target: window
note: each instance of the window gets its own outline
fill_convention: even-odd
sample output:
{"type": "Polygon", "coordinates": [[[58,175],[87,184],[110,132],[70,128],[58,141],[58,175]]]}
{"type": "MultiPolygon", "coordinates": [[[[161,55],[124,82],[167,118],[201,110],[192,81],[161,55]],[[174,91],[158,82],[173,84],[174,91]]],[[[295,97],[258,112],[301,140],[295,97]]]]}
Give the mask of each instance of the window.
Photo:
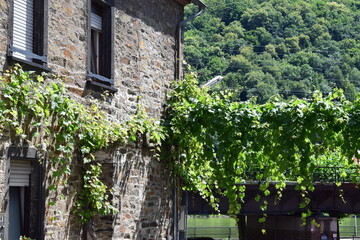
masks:
{"type": "Polygon", "coordinates": [[[44,191],[44,166],[40,164],[37,158],[35,149],[24,148],[20,147],[9,147],[8,151],[9,163],[8,192],[7,219],[7,239],[19,239],[20,236],[26,236],[32,239],[43,239],[44,217],[44,208],[45,204],[44,191]]]}
{"type": "Polygon", "coordinates": [[[104,68],[104,59],[103,44],[104,46],[103,40],[102,23],[103,21],[102,10],[97,4],[93,3],[92,2],[91,11],[91,60],[90,71],[95,74],[105,76],[106,72],[104,68]]]}
{"type": "Polygon", "coordinates": [[[90,85],[95,85],[104,88],[108,90],[112,90],[116,91],[116,89],[112,88],[113,84],[113,10],[109,1],[104,2],[99,0],[97,1],[92,0],[90,3],[90,15],[89,19],[90,23],[89,34],[89,81],[90,85]]]}
{"type": "Polygon", "coordinates": [[[9,47],[9,56],[11,60],[42,68],[44,70],[49,70],[46,66],[47,62],[46,51],[47,34],[45,34],[46,29],[45,25],[46,21],[45,14],[47,10],[47,0],[13,0],[11,19],[12,19],[11,43],[9,47]]]}
{"type": "Polygon", "coordinates": [[[19,239],[20,236],[30,236],[30,219],[30,200],[30,185],[31,163],[30,161],[22,160],[11,160],[10,163],[9,195],[9,239],[19,239]]]}

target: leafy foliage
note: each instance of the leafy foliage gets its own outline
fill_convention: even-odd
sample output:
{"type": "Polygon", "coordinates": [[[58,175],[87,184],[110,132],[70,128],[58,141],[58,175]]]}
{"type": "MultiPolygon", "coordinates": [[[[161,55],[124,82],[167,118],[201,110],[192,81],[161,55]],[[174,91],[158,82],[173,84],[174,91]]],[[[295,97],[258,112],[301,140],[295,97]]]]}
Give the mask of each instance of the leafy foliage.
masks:
{"type": "Polygon", "coordinates": [[[19,240],[33,240],[31,238],[23,236],[20,236],[19,240]]]}
{"type": "MultiPolygon", "coordinates": [[[[359,3],[355,0],[344,1],[322,0],[317,1],[297,0],[272,0],[268,1],[258,0],[248,0],[244,1],[232,0],[204,0],[208,7],[203,15],[187,24],[187,29],[185,35],[185,60],[198,74],[200,83],[204,83],[217,75],[221,75],[225,77],[218,87],[220,90],[227,89],[233,89],[236,98],[244,101],[256,96],[259,103],[263,103],[278,94],[286,99],[295,96],[303,98],[311,97],[313,90],[318,90],[325,94],[329,94],[334,87],[343,89],[346,97],[352,101],[355,97],[355,93],[359,91],[360,83],[356,73],[360,70],[359,59],[360,54],[359,3]]],[[[194,7],[188,7],[187,12],[188,16],[198,10],[194,7]]]]}
{"type": "Polygon", "coordinates": [[[52,193],[49,198],[48,205],[55,205],[58,196],[55,195],[60,187],[66,187],[68,178],[71,173],[73,164],[79,164],[82,168],[82,187],[75,205],[75,210],[81,222],[86,223],[95,215],[111,214],[115,210],[110,203],[109,196],[110,192],[106,185],[101,181],[102,171],[100,163],[96,161],[93,154],[97,151],[119,142],[125,144],[130,141],[137,141],[149,145],[155,153],[159,150],[153,147],[159,147],[164,137],[163,131],[158,122],[153,119],[147,117],[143,110],[139,109],[132,119],[122,124],[109,120],[96,101],[91,101],[86,106],[67,96],[64,87],[56,77],[36,74],[24,71],[17,65],[1,77],[2,84],[0,90],[0,133],[9,134],[12,143],[21,146],[33,146],[37,148],[45,160],[45,152],[48,167],[52,175],[48,180],[48,188],[52,193]]]}
{"type": "MultiPolygon", "coordinates": [[[[251,180],[260,182],[260,194],[255,198],[259,201],[270,193],[268,189],[270,182],[274,182],[280,198],[287,181],[297,181],[297,188],[303,197],[302,209],[306,207],[310,200],[307,196],[307,192],[315,190],[313,184],[317,177],[313,174],[319,171],[319,166],[340,166],[344,169],[339,174],[344,178],[348,172],[356,173],[352,181],[359,182],[359,166],[354,164],[353,157],[359,147],[359,139],[358,130],[360,101],[347,102],[341,90],[334,92],[325,97],[317,91],[310,100],[290,100],[286,102],[273,101],[262,105],[251,102],[234,102],[231,94],[208,94],[206,89],[197,88],[197,81],[189,75],[185,81],[176,83],[168,101],[169,107],[166,121],[170,141],[179,147],[173,149],[174,167],[183,179],[187,190],[199,191],[216,208],[219,200],[214,197],[217,193],[228,198],[230,203],[230,213],[237,214],[241,207],[241,201],[245,195],[246,186],[245,182],[251,180]]],[[[265,210],[268,203],[264,201],[260,209],[265,210]]],[[[309,213],[305,211],[302,217],[306,217],[309,213]]],[[[342,179],[337,178],[337,185],[342,179]]]]}
{"type": "MultiPolygon", "coordinates": [[[[230,199],[230,213],[237,214],[242,206],[238,204],[244,198],[246,187],[243,183],[250,179],[260,182],[261,193],[255,198],[262,202],[261,209],[266,210],[267,202],[261,199],[271,193],[268,189],[270,182],[275,182],[279,198],[288,181],[297,181],[297,188],[303,197],[301,207],[305,208],[310,200],[306,194],[314,189],[313,182],[319,165],[340,166],[345,170],[339,174],[343,178],[352,173],[358,173],[360,167],[354,164],[353,156],[358,154],[360,139],[357,132],[360,127],[360,100],[356,99],[352,102],[347,101],[341,90],[333,92],[325,97],[317,91],[310,100],[272,101],[262,105],[250,101],[244,102],[236,102],[233,95],[225,92],[209,94],[207,90],[197,87],[197,82],[190,74],[185,81],[174,83],[174,89],[169,96],[166,118],[161,127],[157,121],[147,117],[140,108],[130,121],[122,124],[109,121],[97,102],[89,102],[88,106],[79,103],[67,96],[62,84],[52,77],[35,75],[16,66],[3,76],[0,94],[0,133],[10,135],[12,143],[23,146],[30,144],[45,154],[52,174],[49,189],[55,194],[59,187],[65,187],[75,160],[82,168],[82,187],[75,205],[75,210],[81,222],[88,223],[94,215],[108,214],[114,211],[110,201],[110,191],[101,180],[101,165],[96,160],[93,153],[118,142],[136,141],[147,145],[157,153],[165,136],[168,145],[162,148],[163,153],[171,152],[173,161],[170,161],[177,174],[181,176],[187,189],[198,191],[216,207],[218,203],[214,193],[218,193],[230,199]]],[[[360,182],[358,174],[351,181],[360,182]]],[[[55,195],[49,204],[56,204],[55,195]]],[[[342,178],[335,178],[338,185],[342,178]]],[[[305,211],[303,217],[310,213],[305,211]]]]}

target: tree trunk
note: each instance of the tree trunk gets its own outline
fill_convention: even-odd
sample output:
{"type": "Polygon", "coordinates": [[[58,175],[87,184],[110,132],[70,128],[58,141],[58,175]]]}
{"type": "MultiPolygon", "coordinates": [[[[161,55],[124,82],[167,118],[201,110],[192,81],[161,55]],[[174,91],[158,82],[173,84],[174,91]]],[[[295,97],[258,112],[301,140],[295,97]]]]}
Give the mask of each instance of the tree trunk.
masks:
{"type": "Polygon", "coordinates": [[[90,223],[84,224],[83,228],[82,239],[83,240],[96,240],[97,238],[95,232],[93,219],[91,218],[89,222],[90,223]]]}

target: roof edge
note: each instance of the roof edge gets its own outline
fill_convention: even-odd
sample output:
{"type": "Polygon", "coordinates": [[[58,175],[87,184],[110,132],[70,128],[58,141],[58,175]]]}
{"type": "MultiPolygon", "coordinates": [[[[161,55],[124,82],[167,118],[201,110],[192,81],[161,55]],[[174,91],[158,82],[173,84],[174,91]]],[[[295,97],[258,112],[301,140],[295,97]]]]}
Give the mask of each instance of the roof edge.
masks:
{"type": "Polygon", "coordinates": [[[191,3],[191,0],[174,0],[184,6],[191,3]]]}

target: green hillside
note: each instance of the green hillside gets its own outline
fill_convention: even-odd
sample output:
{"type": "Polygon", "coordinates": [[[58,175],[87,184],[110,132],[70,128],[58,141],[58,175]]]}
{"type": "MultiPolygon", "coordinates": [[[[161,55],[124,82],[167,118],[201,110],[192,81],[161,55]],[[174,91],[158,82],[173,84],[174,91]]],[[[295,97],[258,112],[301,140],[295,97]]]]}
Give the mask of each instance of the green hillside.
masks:
{"type": "MultiPolygon", "coordinates": [[[[360,88],[360,2],[355,0],[269,0],[203,0],[209,6],[204,14],[187,24],[185,35],[185,60],[191,66],[191,70],[197,72],[201,83],[205,82],[218,75],[226,77],[216,88],[221,89],[232,89],[236,94],[237,99],[246,100],[253,96],[257,97],[257,101],[262,103],[278,94],[285,98],[295,95],[302,98],[310,95],[313,90],[317,89],[326,94],[336,87],[344,89],[347,98],[351,100],[360,88]]],[[[197,11],[196,7],[191,7],[186,10],[188,15],[197,11]]]]}

